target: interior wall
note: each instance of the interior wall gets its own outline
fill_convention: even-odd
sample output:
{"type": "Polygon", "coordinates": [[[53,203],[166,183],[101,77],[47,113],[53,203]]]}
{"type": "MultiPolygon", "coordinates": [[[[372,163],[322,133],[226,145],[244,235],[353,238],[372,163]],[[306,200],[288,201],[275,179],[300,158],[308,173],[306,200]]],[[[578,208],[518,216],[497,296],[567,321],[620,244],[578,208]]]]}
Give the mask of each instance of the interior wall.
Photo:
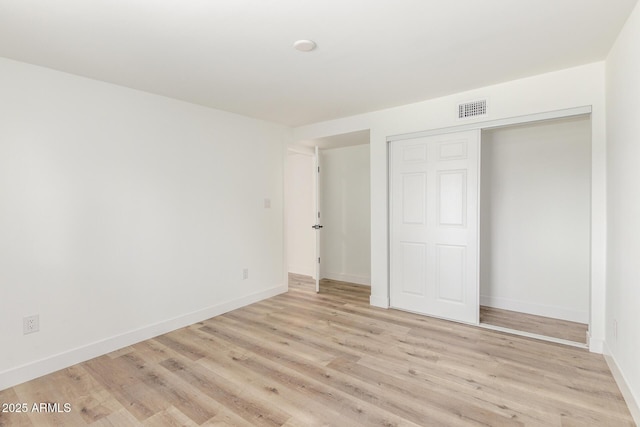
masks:
{"type": "Polygon", "coordinates": [[[607,162],[608,228],[606,339],[606,352],[629,388],[621,387],[636,421],[640,426],[640,346],[640,249],[640,96],[640,6],[636,6],[619,36],[606,61],[607,119],[607,162]]]}
{"type": "Polygon", "coordinates": [[[589,323],[590,269],[590,210],[591,128],[589,116],[487,130],[482,133],[481,167],[480,294],[481,305],[584,323],[589,323]]]}
{"type": "Polygon", "coordinates": [[[354,146],[321,151],[321,211],[323,228],[321,234],[321,277],[366,285],[370,285],[370,256],[371,252],[370,239],[370,170],[369,145],[354,146]]]}
{"type": "Polygon", "coordinates": [[[370,129],[371,217],[371,305],[387,308],[389,303],[388,190],[388,149],[387,138],[391,136],[481,122],[488,120],[496,120],[583,106],[592,106],[591,132],[592,136],[591,239],[591,271],[590,350],[601,353],[604,340],[604,332],[606,241],[606,186],[604,61],[581,66],[498,84],[439,98],[408,105],[300,127],[293,129],[293,140],[307,140],[366,129],[370,129]],[[464,120],[457,120],[457,103],[484,98],[489,100],[489,112],[487,117],[464,120]]]}
{"type": "Polygon", "coordinates": [[[315,232],[311,227],[314,223],[315,202],[314,197],[315,192],[313,175],[314,169],[314,157],[310,155],[289,152],[287,160],[286,195],[287,201],[286,215],[287,221],[287,234],[288,272],[315,277],[315,232]]]}
{"type": "Polygon", "coordinates": [[[0,197],[0,214],[0,389],[161,333],[285,291],[283,246],[283,148],[290,139],[290,130],[277,125],[5,59],[0,59],[0,197]],[[23,336],[22,317],[39,314],[40,332],[23,336]],[[243,268],[249,269],[249,278],[243,281],[243,268]]]}

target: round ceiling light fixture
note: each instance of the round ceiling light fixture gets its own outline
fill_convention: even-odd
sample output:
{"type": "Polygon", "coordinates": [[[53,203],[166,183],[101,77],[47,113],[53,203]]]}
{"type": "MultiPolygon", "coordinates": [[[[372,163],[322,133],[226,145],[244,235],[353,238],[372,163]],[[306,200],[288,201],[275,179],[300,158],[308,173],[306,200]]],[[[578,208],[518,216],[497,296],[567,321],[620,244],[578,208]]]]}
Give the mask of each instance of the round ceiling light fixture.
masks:
{"type": "Polygon", "coordinates": [[[316,48],[316,44],[314,41],[310,40],[297,40],[293,45],[293,47],[299,51],[304,52],[308,52],[313,50],[316,48]]]}

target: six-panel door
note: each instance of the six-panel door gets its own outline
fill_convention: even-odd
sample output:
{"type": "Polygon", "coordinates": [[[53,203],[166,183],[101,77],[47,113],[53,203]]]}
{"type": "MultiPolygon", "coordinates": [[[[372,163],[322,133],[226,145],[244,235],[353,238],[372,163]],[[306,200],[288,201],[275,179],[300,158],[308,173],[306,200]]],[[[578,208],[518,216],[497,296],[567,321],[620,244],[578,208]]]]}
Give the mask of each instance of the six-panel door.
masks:
{"type": "Polygon", "coordinates": [[[479,319],[478,284],[478,255],[479,131],[468,131],[392,142],[390,153],[390,246],[390,303],[392,307],[463,322],[477,324],[479,319]]]}

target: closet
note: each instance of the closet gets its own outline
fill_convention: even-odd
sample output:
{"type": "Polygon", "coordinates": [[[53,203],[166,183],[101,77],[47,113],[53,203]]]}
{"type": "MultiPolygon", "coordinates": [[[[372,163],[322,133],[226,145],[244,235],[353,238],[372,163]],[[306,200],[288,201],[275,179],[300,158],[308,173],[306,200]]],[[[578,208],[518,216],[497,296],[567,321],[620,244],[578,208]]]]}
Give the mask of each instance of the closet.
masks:
{"type": "Polygon", "coordinates": [[[572,341],[586,342],[586,325],[589,321],[590,275],[591,129],[590,118],[584,116],[494,129],[482,132],[480,223],[480,306],[499,310],[481,310],[481,322],[548,335],[572,341]],[[575,329],[568,335],[560,331],[545,331],[538,323],[547,320],[515,315],[521,313],[565,321],[564,328],[575,329]]]}
{"type": "Polygon", "coordinates": [[[553,336],[554,319],[578,327],[577,334],[555,336],[561,340],[585,342],[589,319],[590,273],[591,115],[585,115],[504,126],[408,138],[390,143],[390,306],[396,308],[473,324],[484,323],[534,334],[553,336]],[[549,320],[552,329],[536,329],[537,323],[549,320]]]}

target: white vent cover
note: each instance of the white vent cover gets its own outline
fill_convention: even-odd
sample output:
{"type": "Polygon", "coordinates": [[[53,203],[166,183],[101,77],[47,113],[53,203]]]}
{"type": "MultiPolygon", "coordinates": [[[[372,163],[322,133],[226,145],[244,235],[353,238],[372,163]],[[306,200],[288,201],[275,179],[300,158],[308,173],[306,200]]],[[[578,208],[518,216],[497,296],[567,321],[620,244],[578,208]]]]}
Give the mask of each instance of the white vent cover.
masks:
{"type": "Polygon", "coordinates": [[[458,104],[458,118],[462,119],[480,116],[487,116],[487,100],[478,100],[474,101],[458,104]]]}

